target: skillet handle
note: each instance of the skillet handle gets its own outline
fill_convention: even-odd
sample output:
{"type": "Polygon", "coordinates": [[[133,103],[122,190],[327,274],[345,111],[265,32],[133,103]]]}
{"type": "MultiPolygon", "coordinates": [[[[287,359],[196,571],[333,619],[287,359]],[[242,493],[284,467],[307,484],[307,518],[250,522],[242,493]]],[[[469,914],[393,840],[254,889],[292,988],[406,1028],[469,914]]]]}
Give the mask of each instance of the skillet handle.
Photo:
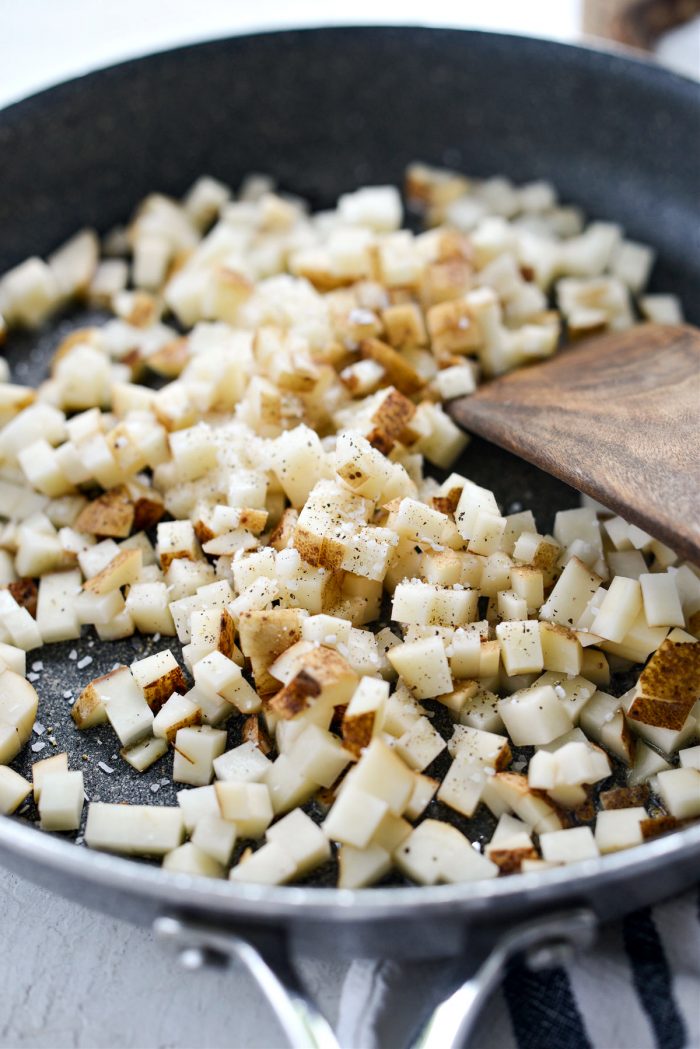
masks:
{"type": "Polygon", "coordinates": [[[210,965],[214,966],[227,965],[233,958],[244,964],[265,996],[288,1040],[291,1049],[341,1049],[331,1026],[302,984],[290,960],[284,933],[274,929],[258,929],[245,936],[196,924],[190,920],[171,917],[159,917],[154,924],[154,932],[158,938],[169,943],[177,950],[180,961],[185,968],[197,969],[210,965]]]}
{"type": "Polygon", "coordinates": [[[499,939],[479,968],[460,986],[437,1006],[413,1043],[411,1049],[465,1049],[483,1007],[503,976],[508,963],[517,956],[522,956],[530,968],[537,970],[558,966],[568,960],[574,952],[590,947],[596,935],[597,921],[591,910],[581,909],[546,916],[518,926],[499,939]]]}
{"type": "MultiPolygon", "coordinates": [[[[181,963],[187,968],[196,969],[208,965],[226,965],[233,957],[244,964],[267,999],[292,1049],[340,1049],[340,1045],[332,1028],[300,981],[290,960],[285,934],[277,929],[256,929],[240,934],[197,924],[188,919],[161,917],[153,924],[156,935],[177,949],[181,963]]],[[[490,948],[483,963],[433,1010],[429,1019],[411,1043],[411,1049],[464,1049],[484,1004],[500,980],[509,961],[521,954],[532,968],[547,968],[563,963],[574,951],[591,946],[598,922],[590,911],[581,909],[541,917],[529,923],[517,925],[490,948]]],[[[459,983],[452,977],[451,987],[459,983]]]]}

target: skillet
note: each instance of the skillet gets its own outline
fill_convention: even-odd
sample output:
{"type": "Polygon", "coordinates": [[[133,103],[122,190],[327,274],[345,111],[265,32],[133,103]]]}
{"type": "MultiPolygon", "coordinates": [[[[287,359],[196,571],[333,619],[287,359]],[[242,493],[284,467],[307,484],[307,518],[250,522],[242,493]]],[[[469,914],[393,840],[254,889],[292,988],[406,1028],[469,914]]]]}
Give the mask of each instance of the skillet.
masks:
{"type": "MultiPolygon", "coordinates": [[[[357,185],[400,181],[405,164],[416,158],[482,175],[505,173],[517,181],[544,177],[592,216],[621,222],[629,236],[653,244],[659,253],[652,289],[680,294],[689,320],[700,322],[700,86],[631,57],[509,36],[415,28],[351,28],[269,33],[188,47],[115,66],[43,92],[0,112],[0,272],[33,253],[44,254],[82,225],[105,230],[126,217],[145,194],[155,189],[179,195],[204,171],[234,186],[251,170],[271,171],[283,187],[323,207],[357,185]]],[[[700,858],[700,825],[577,867],[460,886],[419,888],[396,884],[356,892],[328,888],[328,870],[312,884],[274,889],[199,880],[76,847],[75,842],[45,835],[21,818],[0,818],[0,858],[8,867],[88,906],[155,927],[191,967],[238,957],[252,969],[294,1046],[337,1046],[332,1031],[299,984],[289,959],[293,952],[421,960],[448,959],[454,993],[445,1003],[416,1002],[416,1043],[432,1048],[461,1044],[482,1002],[511,954],[525,952],[535,965],[556,962],[564,948],[586,947],[599,923],[674,894],[696,880],[700,858]]],[[[116,759],[108,775],[96,763],[112,761],[112,741],[74,731],[64,695],[121,660],[128,662],[152,650],[152,640],[138,637],[103,647],[84,638],[78,647],[94,661],[80,673],[68,657],[72,644],[48,646],[40,652],[42,716],[75,767],[83,766],[91,799],[172,802],[163,761],[138,779],[116,759]]],[[[544,528],[557,508],[578,505],[577,493],[505,453],[474,439],[458,468],[493,489],[504,507],[518,501],[538,508],[544,528]]],[[[51,351],[67,329],[90,319],[76,312],[35,337],[14,336],[5,348],[18,382],[39,381],[51,351]]],[[[470,835],[486,831],[477,821],[470,835]]]]}

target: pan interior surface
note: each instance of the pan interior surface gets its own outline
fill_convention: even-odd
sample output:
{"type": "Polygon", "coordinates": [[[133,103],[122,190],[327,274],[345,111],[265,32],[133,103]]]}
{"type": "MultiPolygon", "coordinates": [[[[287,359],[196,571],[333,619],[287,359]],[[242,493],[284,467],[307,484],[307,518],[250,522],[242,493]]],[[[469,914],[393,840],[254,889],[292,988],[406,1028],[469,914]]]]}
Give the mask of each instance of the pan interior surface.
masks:
{"type": "MultiPolygon", "coordinates": [[[[660,254],[651,287],[680,295],[690,320],[700,321],[700,258],[697,215],[698,161],[691,144],[700,140],[700,88],[681,78],[627,58],[538,41],[446,30],[359,28],[275,33],[198,45],[126,63],[50,90],[0,113],[0,143],[7,161],[0,170],[0,272],[34,253],[45,254],[82,225],[95,225],[101,232],[126,219],[140,199],[153,189],[180,196],[202,172],[236,187],[249,170],[270,171],[284,189],[302,194],[316,207],[332,204],[340,193],[363,184],[401,182],[404,167],[415,158],[480,175],[502,173],[518,181],[545,177],[556,185],[563,200],[581,205],[593,217],[621,222],[630,236],[654,245],[660,254]]],[[[116,741],[108,729],[78,734],[70,719],[70,702],[92,677],[158,649],[151,638],[137,636],[117,643],[82,642],[48,646],[33,658],[44,663],[37,681],[45,736],[70,753],[71,767],[83,767],[90,800],[175,803],[168,757],[139,777],[118,758],[116,741]]],[[[537,508],[539,527],[549,529],[555,510],[579,505],[576,492],[508,454],[474,439],[458,468],[492,490],[508,512],[520,506],[537,508]]],[[[35,336],[13,336],[5,349],[17,381],[35,383],[44,376],[51,353],[68,330],[97,318],[78,311],[35,336]]],[[[690,831],[648,852],[657,859],[682,852],[684,840],[699,848],[700,836],[690,831]]],[[[26,754],[16,767],[25,772],[46,751],[26,754]]],[[[300,888],[273,892],[273,898],[299,900],[300,888]]],[[[454,900],[455,893],[420,889],[438,899],[454,900]]],[[[472,837],[491,831],[469,821],[472,837]]],[[[242,900],[257,896],[225,886],[242,900]]],[[[89,857],[104,870],[107,857],[89,857]]],[[[135,885],[141,867],[130,864],[135,885]]],[[[614,863],[635,865],[633,856],[614,863]]]]}

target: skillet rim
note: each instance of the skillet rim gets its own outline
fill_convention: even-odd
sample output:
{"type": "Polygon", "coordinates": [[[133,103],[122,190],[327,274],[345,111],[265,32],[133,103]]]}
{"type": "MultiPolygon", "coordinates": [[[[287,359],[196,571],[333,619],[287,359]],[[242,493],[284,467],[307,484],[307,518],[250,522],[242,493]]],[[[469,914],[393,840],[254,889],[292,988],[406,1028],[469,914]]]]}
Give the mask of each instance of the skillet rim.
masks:
{"type": "Polygon", "coordinates": [[[179,907],[201,915],[212,913],[239,918],[253,917],[270,921],[302,916],[356,921],[399,917],[421,906],[421,913],[455,911],[461,916],[476,915],[490,903],[500,903],[507,914],[507,904],[521,905],[528,900],[534,905],[586,898],[609,882],[612,887],[622,878],[651,878],[667,869],[674,860],[700,861],[700,824],[654,839],[634,848],[544,871],[449,885],[394,887],[372,887],[357,890],[309,886],[256,886],[167,872],[158,867],[127,858],[81,847],[4,816],[0,820],[0,854],[3,849],[31,861],[39,861],[48,870],[78,881],[89,879],[96,887],[117,889],[135,897],[143,897],[163,907],[179,907]]]}
{"type": "MultiPolygon", "coordinates": [[[[456,911],[461,915],[478,914],[492,901],[521,905],[528,900],[534,905],[587,896],[609,883],[612,887],[622,878],[650,877],[667,869],[674,860],[700,860],[700,824],[625,851],[550,870],[455,885],[370,888],[359,890],[305,886],[254,886],[176,874],[130,859],[82,848],[6,816],[0,819],[0,850],[40,863],[47,869],[80,882],[90,880],[96,887],[117,889],[161,906],[183,907],[202,915],[216,911],[223,916],[275,920],[300,916],[356,922],[411,913],[418,904],[422,913],[456,911]]],[[[505,38],[517,49],[586,57],[585,61],[623,70],[648,84],[654,80],[686,101],[700,100],[700,81],[658,65],[642,53],[627,47],[586,39],[578,43],[483,30],[463,29],[447,25],[334,25],[321,24],[232,34],[151,52],[94,69],[21,98],[0,109],[0,129],[23,120],[26,115],[105,77],[127,77],[134,66],[187,53],[223,47],[234,41],[281,36],[417,33],[435,36],[446,34],[496,42],[505,38]]]]}

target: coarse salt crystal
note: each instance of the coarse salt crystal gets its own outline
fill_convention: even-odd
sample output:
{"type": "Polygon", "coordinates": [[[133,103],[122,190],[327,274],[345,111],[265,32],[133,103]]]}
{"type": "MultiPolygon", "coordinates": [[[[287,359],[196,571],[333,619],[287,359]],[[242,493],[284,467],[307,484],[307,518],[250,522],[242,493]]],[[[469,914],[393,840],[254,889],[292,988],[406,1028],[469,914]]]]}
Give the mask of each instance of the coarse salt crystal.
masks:
{"type": "Polygon", "coordinates": [[[101,770],[107,774],[113,774],[114,769],[103,761],[99,761],[98,766],[101,770]]]}
{"type": "Polygon", "coordinates": [[[39,674],[31,672],[27,674],[27,680],[31,682],[34,682],[38,680],[40,676],[39,674]]]}
{"type": "Polygon", "coordinates": [[[77,664],[77,668],[81,670],[87,667],[93,662],[93,658],[90,656],[86,656],[79,660],[77,664]]]}
{"type": "Polygon", "coordinates": [[[42,660],[33,662],[31,667],[32,671],[37,672],[41,672],[44,667],[42,660]]]}
{"type": "Polygon", "coordinates": [[[67,657],[71,660],[75,660],[78,658],[78,654],[76,649],[72,649],[67,657]]]}
{"type": "Polygon", "coordinates": [[[72,691],[68,690],[67,690],[62,693],[63,698],[67,700],[71,700],[73,696],[73,695],[72,691]]]}
{"type": "Polygon", "coordinates": [[[559,699],[566,699],[566,693],[564,689],[561,685],[557,684],[554,688],[555,693],[559,699]]]}
{"type": "Polygon", "coordinates": [[[37,720],[33,726],[33,732],[38,735],[43,735],[45,731],[45,726],[37,720]]]}
{"type": "Polygon", "coordinates": [[[35,754],[41,751],[46,748],[46,743],[43,741],[37,741],[31,745],[31,749],[35,754]]]}
{"type": "Polygon", "coordinates": [[[160,787],[160,783],[151,783],[150,788],[151,792],[155,794],[159,791],[160,787]]]}

